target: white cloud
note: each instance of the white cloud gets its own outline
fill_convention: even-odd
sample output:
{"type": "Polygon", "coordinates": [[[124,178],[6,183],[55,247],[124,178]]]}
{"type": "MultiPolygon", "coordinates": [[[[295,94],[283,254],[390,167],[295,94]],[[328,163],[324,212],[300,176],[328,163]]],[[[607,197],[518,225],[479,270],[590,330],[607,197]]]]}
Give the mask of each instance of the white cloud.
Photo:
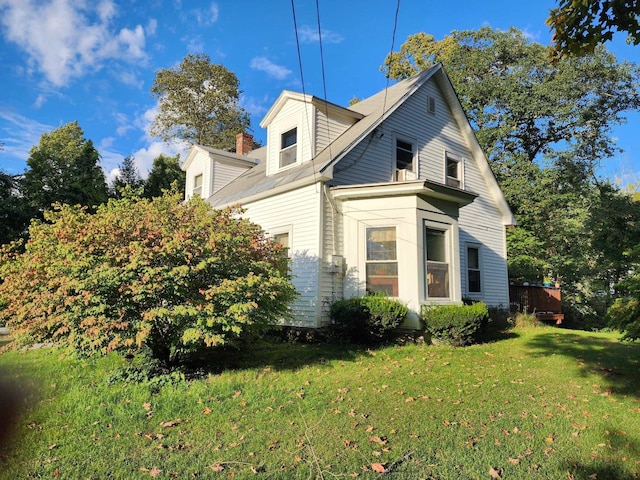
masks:
{"type": "Polygon", "coordinates": [[[202,25],[207,25],[212,24],[218,21],[219,17],[219,8],[217,3],[213,2],[207,9],[196,9],[192,10],[192,13],[198,23],[202,25]]]}
{"type": "Polygon", "coordinates": [[[50,82],[57,86],[62,86],[92,70],[101,68],[102,62],[109,59],[130,62],[138,64],[146,60],[144,28],[139,25],[132,29],[123,28],[118,31],[113,27],[112,22],[117,12],[114,2],[107,0],[103,0],[96,5],[92,2],[85,2],[78,0],[0,0],[0,23],[5,38],[16,44],[27,53],[29,69],[40,71],[50,82]]]}
{"type": "Polygon", "coordinates": [[[265,57],[256,57],[251,60],[250,64],[250,68],[267,73],[268,76],[279,80],[283,80],[289,76],[293,72],[286,67],[279,65],[275,64],[265,57]]]}
{"type": "MultiPolygon", "coordinates": [[[[315,29],[307,25],[300,27],[298,32],[301,43],[314,43],[319,42],[320,38],[317,28],[315,29]]],[[[335,44],[340,43],[344,40],[343,36],[335,32],[328,30],[321,30],[322,38],[322,42],[325,44],[335,44]]]]}
{"type": "Polygon", "coordinates": [[[150,19],[145,30],[148,35],[150,36],[155,35],[155,34],[157,30],[157,20],[152,18],[153,19],[150,19]]]}
{"type": "Polygon", "coordinates": [[[24,161],[29,157],[29,152],[33,146],[38,144],[43,133],[47,133],[53,129],[53,127],[15,113],[0,110],[0,141],[4,144],[2,153],[19,160],[24,161]]]}
{"type": "Polygon", "coordinates": [[[257,98],[245,95],[240,96],[240,106],[242,107],[253,116],[260,117],[266,113],[272,102],[268,95],[265,95],[261,98],[257,98]]]}

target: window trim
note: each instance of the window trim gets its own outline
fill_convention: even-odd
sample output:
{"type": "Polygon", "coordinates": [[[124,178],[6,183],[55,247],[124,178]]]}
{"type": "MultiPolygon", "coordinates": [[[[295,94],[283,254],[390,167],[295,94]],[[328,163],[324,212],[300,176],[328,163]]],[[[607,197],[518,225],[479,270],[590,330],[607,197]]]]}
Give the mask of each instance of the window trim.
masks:
{"type": "MultiPolygon", "coordinates": [[[[392,146],[393,150],[393,181],[399,181],[399,171],[405,170],[411,172],[411,176],[417,179],[418,175],[419,160],[418,151],[418,145],[416,140],[410,137],[405,136],[401,134],[394,133],[392,146]],[[412,161],[410,167],[412,168],[398,169],[398,142],[403,142],[412,146],[412,161]]],[[[409,180],[411,178],[405,178],[405,180],[409,180]]]]}
{"type": "Polygon", "coordinates": [[[383,292],[387,297],[398,298],[400,290],[400,266],[398,246],[398,225],[386,223],[385,224],[375,225],[368,224],[364,225],[364,246],[363,250],[364,258],[364,280],[365,288],[367,292],[371,291],[368,272],[369,265],[395,263],[396,268],[395,281],[395,285],[391,284],[391,292],[387,293],[383,292]],[[395,246],[394,252],[395,254],[395,258],[372,260],[368,259],[369,250],[368,231],[372,229],[384,229],[382,228],[393,229],[395,246]]]}
{"type": "Polygon", "coordinates": [[[278,160],[277,158],[278,166],[278,171],[286,169],[298,164],[299,162],[299,145],[298,124],[289,128],[284,129],[279,133],[280,143],[278,151],[278,160]],[[283,152],[287,151],[291,151],[295,149],[295,161],[286,165],[282,166],[282,156],[283,152]],[[293,144],[283,147],[285,136],[295,130],[296,140],[293,144]]]}
{"type": "Polygon", "coordinates": [[[194,196],[198,195],[202,198],[205,198],[203,197],[204,185],[204,172],[200,172],[195,175],[192,176],[192,196],[194,196]],[[201,178],[201,182],[198,188],[196,185],[198,177],[199,178],[201,178]]]}
{"type": "Polygon", "coordinates": [[[446,303],[452,301],[456,296],[455,292],[454,277],[455,275],[454,254],[452,242],[452,226],[453,225],[425,220],[422,227],[423,233],[423,248],[424,288],[424,294],[427,302],[441,302],[446,303]],[[427,230],[438,231],[444,233],[444,244],[446,259],[446,263],[448,267],[448,296],[437,297],[429,295],[429,284],[428,277],[429,273],[427,247],[427,230]]]}
{"type": "Polygon", "coordinates": [[[455,188],[460,189],[464,189],[464,159],[450,152],[445,152],[444,169],[444,180],[445,185],[455,188]],[[458,177],[449,177],[449,162],[451,161],[457,163],[457,171],[458,177]],[[452,183],[458,183],[458,185],[450,184],[452,183]]]}
{"type": "Polygon", "coordinates": [[[275,240],[275,237],[281,235],[286,234],[288,237],[288,242],[289,244],[287,248],[288,251],[287,254],[289,258],[292,258],[292,225],[287,225],[268,230],[268,237],[273,240],[275,240]]]}
{"type": "Polygon", "coordinates": [[[482,245],[477,243],[467,243],[465,252],[466,256],[465,258],[466,268],[466,295],[473,297],[478,297],[482,296],[484,292],[483,259],[482,249],[482,245]],[[469,249],[476,249],[478,253],[478,267],[472,270],[479,272],[479,276],[480,290],[472,292],[470,288],[470,273],[471,269],[469,263],[469,249]]]}

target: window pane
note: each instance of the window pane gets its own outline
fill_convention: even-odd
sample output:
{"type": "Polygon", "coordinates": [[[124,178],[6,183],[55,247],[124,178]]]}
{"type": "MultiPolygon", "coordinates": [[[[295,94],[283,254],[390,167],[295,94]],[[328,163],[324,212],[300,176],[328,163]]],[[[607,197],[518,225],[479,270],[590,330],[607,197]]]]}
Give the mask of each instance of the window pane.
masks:
{"type": "Polygon", "coordinates": [[[367,263],[366,268],[366,287],[368,292],[376,293],[380,293],[391,296],[398,296],[398,267],[397,262],[381,262],[379,263],[367,263]]]}
{"type": "Polygon", "coordinates": [[[449,267],[447,263],[434,262],[428,261],[427,264],[427,289],[428,297],[433,298],[449,298],[449,267]]]}
{"type": "Polygon", "coordinates": [[[459,163],[458,161],[447,158],[447,176],[456,179],[460,178],[459,177],[459,163]]]}
{"type": "Polygon", "coordinates": [[[480,270],[469,270],[468,272],[469,288],[469,292],[477,293],[481,292],[481,287],[480,270]]]}
{"type": "Polygon", "coordinates": [[[400,170],[404,169],[413,170],[413,146],[411,143],[405,142],[401,140],[396,140],[396,168],[400,170]]]}
{"type": "Polygon", "coordinates": [[[467,251],[468,251],[468,268],[473,269],[479,269],[479,253],[478,248],[470,247],[469,247],[467,251]]]}
{"type": "Polygon", "coordinates": [[[428,261],[446,262],[447,260],[445,242],[445,232],[439,230],[427,229],[426,230],[427,258],[428,261]]]}
{"type": "Polygon", "coordinates": [[[281,244],[284,248],[289,248],[289,234],[287,233],[281,233],[273,236],[273,240],[277,243],[281,244]]]}
{"type": "Polygon", "coordinates": [[[297,142],[297,128],[295,128],[291,130],[282,134],[281,146],[281,150],[291,146],[296,144],[297,142]]]}
{"type": "Polygon", "coordinates": [[[367,261],[374,260],[396,260],[396,236],[395,227],[378,227],[376,228],[367,228],[366,233],[366,257],[367,261]]]}
{"type": "Polygon", "coordinates": [[[280,152],[280,169],[286,166],[291,165],[296,163],[296,159],[297,147],[294,145],[280,152]]]}

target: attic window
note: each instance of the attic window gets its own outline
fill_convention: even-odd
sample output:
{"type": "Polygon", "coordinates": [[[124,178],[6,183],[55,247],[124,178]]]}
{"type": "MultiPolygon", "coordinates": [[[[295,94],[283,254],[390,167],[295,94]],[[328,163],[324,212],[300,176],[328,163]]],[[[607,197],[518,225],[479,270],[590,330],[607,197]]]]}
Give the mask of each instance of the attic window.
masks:
{"type": "Polygon", "coordinates": [[[294,128],[281,135],[281,146],[279,162],[279,167],[282,168],[296,163],[297,157],[297,128],[294,128]]]}
{"type": "Polygon", "coordinates": [[[462,182],[462,161],[448,154],[446,156],[446,185],[457,188],[461,188],[462,182]]]}
{"type": "Polygon", "coordinates": [[[194,177],[194,183],[193,194],[194,196],[199,195],[197,196],[202,196],[203,176],[203,174],[199,174],[194,177]]]}
{"type": "Polygon", "coordinates": [[[432,96],[428,96],[427,99],[427,110],[429,114],[435,115],[436,111],[436,105],[435,98],[432,96]]]}

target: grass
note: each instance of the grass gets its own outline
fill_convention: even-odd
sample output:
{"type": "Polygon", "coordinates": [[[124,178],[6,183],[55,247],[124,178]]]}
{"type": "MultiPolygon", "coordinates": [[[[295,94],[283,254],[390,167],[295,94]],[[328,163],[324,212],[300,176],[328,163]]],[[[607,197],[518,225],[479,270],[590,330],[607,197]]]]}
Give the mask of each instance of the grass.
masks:
{"type": "Polygon", "coordinates": [[[199,380],[131,383],[107,381],[126,364],[119,356],[80,361],[51,348],[21,352],[7,352],[0,356],[0,377],[19,385],[25,401],[13,440],[0,451],[0,478],[240,478],[379,478],[381,469],[397,478],[457,479],[462,478],[551,479],[639,478],[640,466],[640,345],[619,343],[615,334],[579,332],[542,327],[516,330],[500,341],[463,348],[411,345],[370,350],[322,345],[261,344],[237,353],[217,367],[221,372],[199,380]]]}

